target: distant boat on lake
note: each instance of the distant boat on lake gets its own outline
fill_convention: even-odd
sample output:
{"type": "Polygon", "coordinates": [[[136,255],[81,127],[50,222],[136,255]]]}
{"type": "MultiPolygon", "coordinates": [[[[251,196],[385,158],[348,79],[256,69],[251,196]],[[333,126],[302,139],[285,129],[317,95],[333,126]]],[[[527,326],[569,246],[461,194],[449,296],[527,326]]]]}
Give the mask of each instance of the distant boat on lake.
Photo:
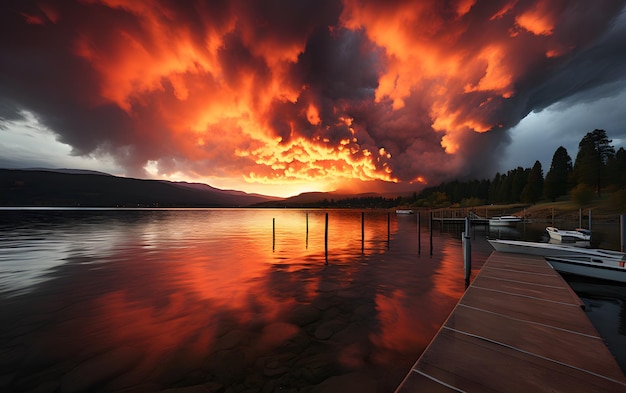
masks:
{"type": "Polygon", "coordinates": [[[398,209],[397,211],[396,209],[396,214],[414,214],[414,211],[409,209],[398,209]]]}

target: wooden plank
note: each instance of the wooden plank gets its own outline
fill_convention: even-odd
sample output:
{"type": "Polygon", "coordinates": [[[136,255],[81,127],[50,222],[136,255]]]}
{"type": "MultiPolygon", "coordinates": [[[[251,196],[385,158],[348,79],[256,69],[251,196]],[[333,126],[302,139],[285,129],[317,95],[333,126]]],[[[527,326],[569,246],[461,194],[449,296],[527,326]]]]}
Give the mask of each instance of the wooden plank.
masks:
{"type": "Polygon", "coordinates": [[[396,391],[397,393],[434,392],[626,392],[626,378],[601,338],[581,308],[582,303],[558,273],[552,269],[542,257],[494,252],[488,259],[479,273],[440,330],[396,391]]]}

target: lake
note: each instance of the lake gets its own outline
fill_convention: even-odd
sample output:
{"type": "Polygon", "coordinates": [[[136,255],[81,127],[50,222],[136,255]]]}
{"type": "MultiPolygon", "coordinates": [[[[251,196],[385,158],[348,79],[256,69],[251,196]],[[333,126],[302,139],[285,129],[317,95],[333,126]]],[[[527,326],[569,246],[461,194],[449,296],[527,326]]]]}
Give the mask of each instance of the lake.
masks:
{"type": "MultiPolygon", "coordinates": [[[[0,211],[0,390],[11,392],[153,392],[157,391],[288,392],[393,392],[430,341],[462,295],[465,288],[459,227],[433,230],[431,249],[428,228],[423,225],[418,233],[416,215],[398,215],[384,211],[259,209],[25,209],[0,211]]],[[[592,309],[603,309],[600,326],[612,326],[620,319],[614,310],[624,288],[619,286],[617,299],[587,295],[592,309]]],[[[472,230],[473,268],[476,272],[493,250],[485,240],[486,228],[472,230]]],[[[534,237],[541,231],[523,226],[509,236],[534,237]]]]}

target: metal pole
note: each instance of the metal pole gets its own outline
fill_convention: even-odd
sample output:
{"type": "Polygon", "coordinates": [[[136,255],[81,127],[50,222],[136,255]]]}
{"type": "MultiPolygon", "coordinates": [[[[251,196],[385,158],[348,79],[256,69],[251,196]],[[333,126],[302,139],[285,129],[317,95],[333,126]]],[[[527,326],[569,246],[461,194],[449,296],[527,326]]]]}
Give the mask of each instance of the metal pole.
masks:
{"type": "Polygon", "coordinates": [[[582,208],[579,208],[579,227],[582,228],[582,208]]]}
{"type": "Polygon", "coordinates": [[[468,282],[471,274],[471,250],[470,233],[469,235],[470,227],[470,222],[469,217],[465,217],[465,230],[463,234],[464,263],[464,267],[465,279],[466,283],[468,282]]]}

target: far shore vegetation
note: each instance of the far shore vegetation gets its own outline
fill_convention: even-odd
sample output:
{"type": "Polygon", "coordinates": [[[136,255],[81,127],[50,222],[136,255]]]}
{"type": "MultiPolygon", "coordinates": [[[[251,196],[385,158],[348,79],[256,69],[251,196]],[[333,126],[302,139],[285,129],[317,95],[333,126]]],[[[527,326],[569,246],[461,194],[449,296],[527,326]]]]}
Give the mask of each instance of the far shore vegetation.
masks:
{"type": "Polygon", "coordinates": [[[597,129],[586,134],[579,143],[578,150],[574,162],[564,147],[559,146],[554,153],[550,167],[545,175],[541,163],[537,160],[532,168],[517,167],[505,173],[498,173],[491,179],[446,182],[423,190],[410,196],[388,199],[380,197],[358,198],[324,201],[321,207],[361,207],[398,208],[420,210],[427,210],[447,208],[465,208],[473,210],[480,215],[518,214],[522,212],[528,217],[547,217],[557,212],[562,216],[578,217],[580,209],[593,209],[595,218],[609,218],[626,212],[626,150],[621,147],[616,151],[604,130],[597,129]]]}
{"type": "Polygon", "coordinates": [[[412,198],[404,198],[399,205],[417,209],[462,208],[474,208],[478,213],[499,210],[507,214],[524,211],[527,216],[546,217],[557,211],[564,215],[571,214],[577,217],[581,209],[593,209],[595,218],[607,217],[626,212],[626,149],[620,148],[616,151],[605,131],[597,129],[586,134],[579,143],[577,155],[573,162],[566,149],[561,146],[556,149],[550,167],[545,176],[540,162],[536,161],[532,168],[519,167],[504,173],[497,173],[492,180],[453,181],[426,188],[412,198]]]}

